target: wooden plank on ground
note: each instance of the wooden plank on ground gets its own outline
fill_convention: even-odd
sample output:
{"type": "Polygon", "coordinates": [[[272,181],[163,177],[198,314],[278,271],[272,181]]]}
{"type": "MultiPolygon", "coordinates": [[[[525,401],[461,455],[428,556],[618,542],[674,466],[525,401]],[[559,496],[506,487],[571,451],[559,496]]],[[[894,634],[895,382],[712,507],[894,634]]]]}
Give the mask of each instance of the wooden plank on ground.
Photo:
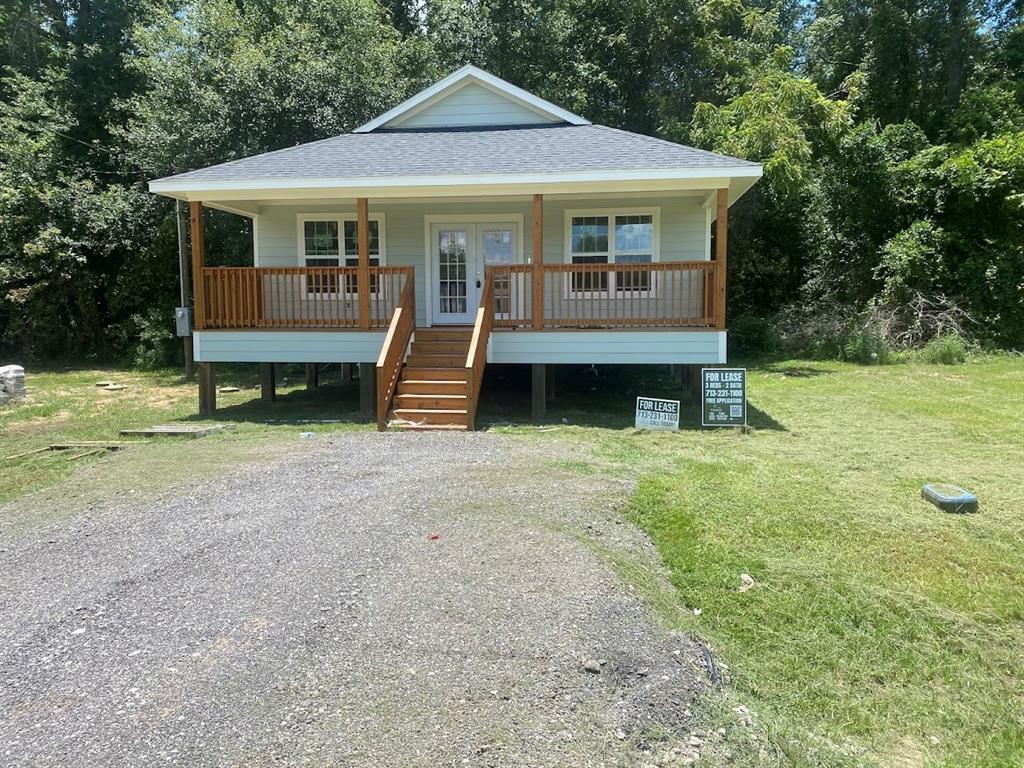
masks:
{"type": "Polygon", "coordinates": [[[113,451],[121,450],[128,446],[145,442],[143,441],[77,441],[52,444],[28,451],[8,456],[4,460],[14,460],[36,454],[82,448],[98,451],[106,450],[113,451]]]}
{"type": "Polygon", "coordinates": [[[183,436],[193,438],[201,437],[234,427],[234,424],[217,424],[209,425],[187,424],[161,424],[146,428],[134,429],[124,429],[119,432],[123,436],[183,436]]]}

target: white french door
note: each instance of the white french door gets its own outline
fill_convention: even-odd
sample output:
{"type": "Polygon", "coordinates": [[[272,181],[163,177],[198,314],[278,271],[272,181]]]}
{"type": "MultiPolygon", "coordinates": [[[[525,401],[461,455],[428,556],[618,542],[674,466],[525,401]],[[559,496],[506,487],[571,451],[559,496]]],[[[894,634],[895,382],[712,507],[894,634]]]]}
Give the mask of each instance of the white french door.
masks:
{"type": "Polygon", "coordinates": [[[432,322],[438,324],[472,324],[480,301],[486,264],[515,264],[518,252],[518,228],[511,222],[487,223],[451,223],[436,223],[431,226],[432,257],[432,322]]]}

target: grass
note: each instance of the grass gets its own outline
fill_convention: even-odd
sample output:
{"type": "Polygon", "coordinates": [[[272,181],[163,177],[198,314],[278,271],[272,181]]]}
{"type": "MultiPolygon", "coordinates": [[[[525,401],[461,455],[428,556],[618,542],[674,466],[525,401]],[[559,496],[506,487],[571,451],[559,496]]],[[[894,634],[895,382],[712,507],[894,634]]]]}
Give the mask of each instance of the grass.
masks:
{"type": "Polygon", "coordinates": [[[702,613],[661,610],[668,620],[707,639],[728,667],[731,690],[754,708],[788,762],[811,765],[1008,766],[1024,765],[1024,538],[1021,521],[1024,480],[1024,360],[1004,357],[976,359],[959,366],[908,365],[862,367],[835,363],[779,362],[751,366],[748,388],[754,432],[744,435],[735,430],[701,432],[692,426],[678,434],[639,433],[626,427],[636,394],[670,394],[666,381],[653,375],[568,382],[574,410],[555,409],[551,421],[570,424],[549,432],[522,430],[539,438],[572,441],[592,457],[584,472],[607,471],[640,476],[629,514],[656,542],[682,603],[702,613]],[[942,513],[919,497],[920,486],[927,481],[953,482],[979,493],[981,511],[968,517],[942,513]],[[758,586],[740,593],[740,573],[752,574],[758,586]]]}
{"type": "MultiPolygon", "coordinates": [[[[668,569],[674,594],[644,560],[614,552],[602,553],[668,623],[708,640],[727,675],[726,697],[707,701],[709,724],[727,726],[735,703],[752,707],[758,726],[751,732],[731,728],[712,763],[752,765],[1015,766],[1024,764],[1024,536],[1021,518],[1024,483],[1024,360],[991,356],[956,365],[867,366],[801,361],[751,363],[748,386],[752,432],[698,430],[696,405],[683,409],[689,421],[679,434],[637,432],[630,427],[636,395],[679,395],[658,369],[559,370],[561,393],[544,427],[528,427],[528,372],[508,367],[491,370],[478,421],[495,431],[567,443],[579,449],[556,469],[581,476],[610,473],[637,481],[627,513],[651,535],[668,569]],[[982,509],[973,516],[946,515],[919,498],[920,486],[927,481],[954,482],[978,493],[982,509]],[[740,573],[752,574],[758,586],[740,593],[740,573]]],[[[220,370],[220,383],[241,386],[240,393],[220,395],[218,421],[237,421],[237,429],[195,441],[157,440],[109,458],[72,459],[50,452],[7,462],[0,476],[0,502],[28,494],[46,515],[48,494],[81,493],[83,500],[159,488],[276,450],[294,450],[301,432],[373,428],[356,417],[357,386],[330,385],[313,395],[286,384],[276,404],[259,403],[254,370],[240,367],[220,370]],[[303,420],[328,418],[342,423],[310,425],[303,420]]],[[[101,371],[28,372],[29,401],[0,410],[0,457],[61,440],[116,440],[119,428],[195,419],[196,391],[172,371],[149,374],[101,371]],[[121,393],[100,392],[94,383],[111,378],[130,386],[121,393]]],[[[301,368],[286,374],[304,382],[301,368]]]]}
{"type": "Polygon", "coordinates": [[[205,456],[203,461],[156,462],[161,445],[180,445],[182,438],[160,438],[125,452],[139,455],[127,462],[145,477],[147,487],[163,486],[185,475],[209,471],[277,436],[297,438],[299,432],[370,428],[358,415],[358,385],[333,383],[324,375],[325,383],[316,393],[306,393],[304,368],[284,367],[279,373],[278,401],[274,403],[260,403],[255,366],[218,366],[218,385],[239,387],[239,393],[219,393],[217,419],[200,421],[197,416],[197,390],[194,382],[185,382],[176,371],[134,372],[107,369],[27,371],[28,399],[0,408],[0,453],[5,469],[0,475],[0,503],[37,491],[105,460],[105,456],[72,457],[84,451],[42,452],[11,460],[5,458],[62,441],[118,441],[120,430],[178,421],[202,423],[235,422],[237,426],[229,432],[189,442],[191,457],[205,456]],[[113,393],[96,387],[98,381],[115,381],[128,387],[113,393]],[[306,421],[325,419],[341,421],[330,425],[306,421]],[[146,472],[147,464],[161,466],[159,472],[146,472]]]}

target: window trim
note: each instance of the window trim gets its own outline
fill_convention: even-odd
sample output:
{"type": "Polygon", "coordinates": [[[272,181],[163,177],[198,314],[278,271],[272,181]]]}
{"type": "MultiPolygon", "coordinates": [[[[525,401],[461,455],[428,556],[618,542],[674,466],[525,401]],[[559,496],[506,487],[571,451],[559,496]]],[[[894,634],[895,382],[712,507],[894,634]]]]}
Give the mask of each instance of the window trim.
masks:
{"type": "MultiPolygon", "coordinates": [[[[355,211],[347,212],[326,211],[315,213],[297,213],[296,218],[297,261],[299,267],[306,267],[306,258],[338,258],[338,267],[345,267],[345,258],[352,258],[345,254],[345,242],[344,226],[347,221],[358,222],[358,215],[355,211]],[[339,253],[337,257],[317,255],[306,256],[305,249],[304,226],[307,221],[335,221],[338,226],[339,253]]],[[[379,253],[376,257],[380,266],[386,266],[386,227],[385,214],[381,212],[369,212],[368,221],[378,221],[378,235],[379,253]]],[[[306,277],[303,275],[301,291],[307,298],[357,300],[358,293],[343,289],[333,293],[309,292],[306,282],[306,277]]]]}
{"type": "MultiPolygon", "coordinates": [[[[616,264],[615,235],[615,217],[649,215],[652,219],[652,236],[651,263],[660,263],[660,206],[642,207],[568,209],[564,210],[564,236],[563,263],[571,265],[573,256],[586,254],[574,254],[572,250],[572,219],[579,217],[607,217],[609,222],[608,264],[616,264]]],[[[642,296],[655,296],[655,281],[651,280],[649,287],[645,290],[631,291],[619,291],[616,281],[616,272],[611,270],[606,289],[573,291],[571,278],[566,281],[566,296],[581,297],[613,297],[617,299],[642,296]]]]}

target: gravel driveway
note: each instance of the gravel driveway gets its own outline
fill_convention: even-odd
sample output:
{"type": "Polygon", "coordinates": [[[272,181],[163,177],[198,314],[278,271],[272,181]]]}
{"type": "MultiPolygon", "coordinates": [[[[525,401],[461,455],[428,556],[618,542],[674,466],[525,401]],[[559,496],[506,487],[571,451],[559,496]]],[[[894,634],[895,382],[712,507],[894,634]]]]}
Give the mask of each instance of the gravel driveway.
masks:
{"type": "Polygon", "coordinates": [[[610,481],[560,469],[556,449],[496,434],[359,434],[302,440],[243,470],[145,502],[130,497],[26,529],[9,524],[19,513],[17,502],[0,513],[0,632],[0,763],[6,766],[219,765],[527,766],[644,764],[654,739],[686,738],[685,711],[704,680],[699,652],[687,639],[663,630],[634,595],[585,542],[587,537],[649,557],[649,545],[615,512],[627,489],[610,481]],[[586,660],[600,662],[597,672],[585,669],[586,660]]]}

